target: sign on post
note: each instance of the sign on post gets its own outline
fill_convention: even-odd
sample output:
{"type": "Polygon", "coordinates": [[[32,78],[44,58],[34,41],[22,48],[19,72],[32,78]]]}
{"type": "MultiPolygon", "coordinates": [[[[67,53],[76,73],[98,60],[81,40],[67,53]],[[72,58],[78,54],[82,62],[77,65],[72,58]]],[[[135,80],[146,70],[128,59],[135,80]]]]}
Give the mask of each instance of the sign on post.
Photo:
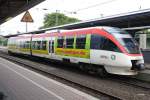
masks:
{"type": "Polygon", "coordinates": [[[21,20],[21,22],[26,22],[26,33],[28,29],[27,28],[27,24],[28,22],[32,23],[33,21],[32,17],[29,12],[30,11],[26,11],[24,15],[21,20]]]}
{"type": "Polygon", "coordinates": [[[32,16],[30,15],[29,11],[26,11],[26,12],[23,17],[22,16],[21,22],[33,22],[32,16]]]}

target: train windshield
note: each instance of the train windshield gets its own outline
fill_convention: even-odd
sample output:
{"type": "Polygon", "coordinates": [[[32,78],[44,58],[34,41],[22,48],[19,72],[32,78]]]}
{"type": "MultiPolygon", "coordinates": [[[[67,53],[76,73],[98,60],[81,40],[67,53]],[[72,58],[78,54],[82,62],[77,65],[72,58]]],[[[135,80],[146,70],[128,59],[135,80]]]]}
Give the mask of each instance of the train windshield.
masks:
{"type": "Polygon", "coordinates": [[[111,34],[118,34],[116,33],[121,34],[129,34],[129,33],[119,28],[111,27],[104,27],[105,30],[111,34]]]}
{"type": "Polygon", "coordinates": [[[133,54],[139,54],[140,52],[139,47],[136,41],[132,38],[118,38],[118,39],[120,42],[125,48],[128,52],[128,53],[133,54]]]}
{"type": "Polygon", "coordinates": [[[140,52],[140,50],[138,44],[132,37],[129,33],[125,31],[118,28],[108,28],[110,27],[104,29],[111,34],[124,46],[128,53],[133,54],[139,54],[140,52]]]}

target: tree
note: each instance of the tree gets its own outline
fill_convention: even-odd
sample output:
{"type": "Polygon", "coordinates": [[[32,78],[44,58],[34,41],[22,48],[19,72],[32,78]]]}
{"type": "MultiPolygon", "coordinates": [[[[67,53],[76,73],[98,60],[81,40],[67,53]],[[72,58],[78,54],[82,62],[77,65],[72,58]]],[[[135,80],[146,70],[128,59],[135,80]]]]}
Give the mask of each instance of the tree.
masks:
{"type": "Polygon", "coordinates": [[[50,14],[45,15],[44,20],[44,26],[40,27],[41,28],[46,28],[55,26],[67,24],[81,21],[76,18],[69,17],[61,13],[52,13],[50,14]]]}

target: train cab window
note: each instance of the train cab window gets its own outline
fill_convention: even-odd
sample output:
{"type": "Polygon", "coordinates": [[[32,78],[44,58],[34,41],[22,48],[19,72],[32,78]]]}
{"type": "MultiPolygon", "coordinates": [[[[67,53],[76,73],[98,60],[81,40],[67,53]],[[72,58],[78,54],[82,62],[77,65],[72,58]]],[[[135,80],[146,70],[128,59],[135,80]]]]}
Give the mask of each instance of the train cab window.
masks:
{"type": "Polygon", "coordinates": [[[41,50],[46,50],[46,41],[42,41],[41,44],[41,50]]]}
{"type": "Polygon", "coordinates": [[[86,35],[78,35],[76,38],[76,49],[85,49],[86,39],[86,35]]]}
{"type": "Polygon", "coordinates": [[[122,52],[120,50],[111,40],[107,39],[104,41],[104,43],[102,49],[105,50],[117,52],[122,52]]]}
{"type": "Polygon", "coordinates": [[[103,45],[105,38],[104,37],[99,35],[94,34],[92,35],[91,36],[91,47],[90,45],[91,49],[101,49],[103,45]]]}
{"type": "Polygon", "coordinates": [[[58,37],[57,42],[57,48],[63,48],[63,43],[64,45],[63,41],[64,43],[64,37],[62,36],[60,37],[58,37]]]}
{"type": "Polygon", "coordinates": [[[73,48],[74,41],[74,37],[72,36],[67,36],[66,39],[66,48],[73,48]]]}

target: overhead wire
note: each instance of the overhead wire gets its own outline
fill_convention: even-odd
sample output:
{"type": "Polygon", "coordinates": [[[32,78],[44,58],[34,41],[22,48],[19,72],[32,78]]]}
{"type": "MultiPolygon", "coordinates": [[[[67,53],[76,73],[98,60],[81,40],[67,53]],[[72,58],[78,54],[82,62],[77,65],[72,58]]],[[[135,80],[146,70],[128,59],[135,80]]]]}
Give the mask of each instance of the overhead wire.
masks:
{"type": "Polygon", "coordinates": [[[108,4],[113,2],[117,0],[109,0],[107,1],[96,4],[92,5],[79,9],[73,11],[73,12],[77,12],[85,10],[96,7],[102,5],[108,4]]]}

